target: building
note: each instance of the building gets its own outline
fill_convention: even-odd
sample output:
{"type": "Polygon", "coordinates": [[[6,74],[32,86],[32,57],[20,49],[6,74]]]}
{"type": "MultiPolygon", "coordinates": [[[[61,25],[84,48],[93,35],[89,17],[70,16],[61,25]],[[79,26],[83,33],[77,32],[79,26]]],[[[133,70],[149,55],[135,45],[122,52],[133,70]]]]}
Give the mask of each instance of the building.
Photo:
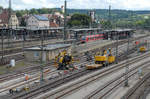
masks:
{"type": "Polygon", "coordinates": [[[63,19],[64,17],[64,15],[63,14],[59,12],[55,12],[55,15],[63,19]]]}
{"type": "Polygon", "coordinates": [[[92,22],[95,22],[95,18],[96,20],[95,15],[95,11],[89,11],[89,14],[92,20],[92,22]]]}
{"type": "Polygon", "coordinates": [[[50,21],[50,27],[56,27],[56,28],[60,26],[56,23],[54,22],[52,22],[50,21]]]}
{"type": "Polygon", "coordinates": [[[43,47],[43,56],[42,53],[41,47],[34,47],[25,49],[25,56],[27,61],[32,61],[30,62],[37,61],[41,61],[41,55],[42,57],[42,61],[44,62],[48,62],[56,57],[59,53],[60,52],[64,50],[69,50],[71,48],[71,44],[55,44],[51,45],[47,45],[43,47]]]}
{"type": "Polygon", "coordinates": [[[49,28],[50,27],[49,24],[49,19],[46,17],[38,15],[33,15],[29,16],[29,18],[27,20],[27,28],[30,29],[34,29],[45,28],[49,28]]]}
{"type": "Polygon", "coordinates": [[[8,27],[8,18],[9,14],[7,9],[4,9],[0,14],[0,27],[8,27]]]}
{"type": "Polygon", "coordinates": [[[19,26],[19,22],[17,17],[15,13],[12,13],[10,18],[10,20],[9,20],[9,13],[7,9],[3,9],[3,11],[1,12],[1,14],[0,14],[0,27],[7,27],[8,28],[8,26],[10,26],[10,28],[15,28],[19,26]],[[8,21],[9,20],[9,21],[8,21]]]}
{"type": "Polygon", "coordinates": [[[61,13],[57,12],[53,13],[55,14],[42,14],[41,16],[47,17],[49,20],[50,27],[60,27],[64,25],[62,25],[63,23],[63,15],[61,13]]]}
{"type": "Polygon", "coordinates": [[[19,26],[19,22],[17,17],[15,13],[13,13],[10,18],[9,22],[9,26],[14,29],[18,27],[19,26]]]}

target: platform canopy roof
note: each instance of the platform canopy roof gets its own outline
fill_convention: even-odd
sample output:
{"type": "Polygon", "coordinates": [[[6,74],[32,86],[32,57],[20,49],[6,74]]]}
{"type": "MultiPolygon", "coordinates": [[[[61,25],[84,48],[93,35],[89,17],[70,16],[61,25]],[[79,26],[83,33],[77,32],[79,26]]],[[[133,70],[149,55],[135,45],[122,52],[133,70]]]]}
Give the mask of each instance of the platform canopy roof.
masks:
{"type": "Polygon", "coordinates": [[[68,30],[77,32],[81,31],[85,31],[98,30],[103,30],[100,28],[83,28],[81,29],[68,29],[68,30]]]}
{"type": "Polygon", "coordinates": [[[110,30],[103,30],[106,32],[132,32],[136,30],[133,29],[114,29],[110,30]]]}

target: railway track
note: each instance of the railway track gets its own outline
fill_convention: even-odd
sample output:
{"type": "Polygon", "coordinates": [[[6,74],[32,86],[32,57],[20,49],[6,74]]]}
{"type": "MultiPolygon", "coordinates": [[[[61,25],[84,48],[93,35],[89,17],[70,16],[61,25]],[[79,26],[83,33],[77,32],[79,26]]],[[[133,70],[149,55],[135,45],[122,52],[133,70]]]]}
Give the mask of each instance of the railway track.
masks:
{"type": "MultiPolygon", "coordinates": [[[[90,76],[85,79],[82,80],[77,83],[74,84],[61,89],[58,89],[58,91],[50,93],[46,96],[45,97],[44,95],[44,99],[50,99],[48,98],[57,99],[61,99],[61,98],[66,96],[72,93],[73,93],[73,91],[77,90],[81,90],[79,89],[89,84],[90,83],[91,83],[99,79],[103,79],[101,78],[111,74],[112,73],[117,71],[123,68],[127,65],[126,63],[121,63],[123,64],[119,64],[114,67],[112,67],[108,69],[98,73],[94,75],[90,76]]],[[[150,56],[150,54],[143,56],[143,58],[139,57],[132,60],[130,60],[128,64],[132,64],[133,64],[139,61],[140,60],[145,59],[145,58],[150,56]]],[[[98,98],[93,98],[89,97],[91,98],[86,97],[85,99],[96,99],[98,98]]],[[[40,99],[38,98],[36,97],[36,99],[40,99]]],[[[43,98],[43,97],[39,97],[42,98],[43,98]]],[[[141,66],[140,64],[139,66],[141,66]]]]}
{"type": "MultiPolygon", "coordinates": [[[[2,77],[0,77],[0,83],[6,81],[6,80],[10,80],[17,77],[24,76],[24,74],[31,74],[37,72],[41,70],[41,65],[33,66],[27,68],[24,68],[24,70],[22,71],[21,70],[19,71],[19,70],[15,74],[10,74],[6,76],[2,76],[2,77]],[[21,72],[20,72],[21,71],[21,72]]],[[[51,60],[52,61],[46,64],[45,63],[46,67],[43,68],[46,70],[46,69],[50,69],[49,67],[51,66],[54,66],[55,63],[54,63],[54,60],[51,60]]],[[[86,56],[82,56],[83,59],[83,63],[85,63],[86,62],[86,56]]]]}
{"type": "MultiPolygon", "coordinates": [[[[40,71],[40,65],[38,66],[35,67],[35,66],[28,68],[24,69],[24,72],[13,74],[1,77],[0,80],[1,83],[7,80],[7,81],[12,79],[15,78],[24,77],[25,75],[23,74],[27,74],[32,75],[37,73],[37,75],[33,77],[32,76],[33,80],[29,81],[32,82],[38,80],[39,78],[38,72],[40,71]]],[[[44,71],[49,71],[45,73],[47,74],[54,73],[52,74],[56,73],[55,74],[59,72],[60,71],[58,71],[55,69],[52,71],[51,72],[49,66],[54,66],[54,63],[52,62],[46,65],[49,65],[45,67],[44,66],[44,71]]],[[[21,85],[25,84],[24,82],[23,84],[19,84],[17,82],[15,87],[14,84],[10,85],[9,84],[6,88],[2,88],[5,90],[1,91],[0,89],[0,93],[1,93],[9,89],[19,87],[21,85]]],[[[86,63],[87,61],[86,62],[86,57],[84,56],[82,56],[83,60],[82,58],[82,63],[78,64],[76,64],[76,65],[80,66],[86,63]]],[[[28,83],[30,82],[25,82],[28,83]]]]}
{"type": "MultiPolygon", "coordinates": [[[[25,73],[28,74],[29,73],[33,73],[38,71],[38,67],[39,69],[40,71],[40,68],[39,68],[40,66],[34,67],[36,66],[30,68],[24,69],[29,72],[25,72],[24,74],[24,72],[20,73],[20,72],[14,75],[15,74],[10,75],[6,77],[1,78],[0,81],[3,82],[9,79],[10,80],[14,78],[15,78],[19,77],[24,76],[25,73]],[[34,69],[35,69],[35,70],[34,71],[34,69]],[[31,70],[32,70],[32,71],[31,72],[31,70]]],[[[7,88],[7,90],[13,88],[14,86],[12,88],[11,85],[8,85],[7,88]]],[[[123,60],[124,55],[120,54],[120,59],[122,59],[123,60]]],[[[86,62],[81,61],[84,62],[81,64],[85,64],[87,62],[85,61],[86,59],[83,60],[86,62]]],[[[21,84],[20,84],[16,86],[15,87],[17,87],[24,84],[25,83],[21,84]]],[[[133,50],[134,48],[130,51],[132,53],[134,51],[136,50],[133,50]]],[[[38,79],[37,77],[33,80],[31,81],[34,81],[38,79]]],[[[45,69],[49,69],[47,67],[49,66],[45,67],[45,69]]],[[[81,56],[83,58],[86,56],[81,56]]],[[[6,91],[6,90],[3,90],[3,92],[6,91]]],[[[52,65],[51,63],[50,65],[52,65]]],[[[51,73],[50,71],[49,73],[51,73]]],[[[121,48],[122,48],[122,47],[121,46],[121,48]]],[[[112,52],[113,52],[113,51],[112,50],[112,52]]],[[[118,54],[118,56],[119,56],[119,55],[118,54]]],[[[120,60],[120,61],[121,61],[122,60],[120,60]]]]}
{"type": "MultiPolygon", "coordinates": [[[[3,52],[4,54],[4,56],[12,54],[15,54],[19,52],[19,53],[23,51],[22,48],[17,48],[9,50],[4,50],[4,52],[0,51],[0,54],[1,56],[3,52]]],[[[9,57],[11,56],[7,57],[6,57],[2,60],[0,60],[0,65],[4,65],[9,63],[10,59],[9,57]]],[[[21,53],[20,56],[18,55],[12,55],[12,57],[11,60],[12,58],[17,60],[17,61],[24,58],[21,53]],[[18,57],[22,57],[20,58],[16,58],[18,57]]],[[[148,36],[141,36],[143,37],[134,38],[130,41],[132,41],[140,39],[147,37],[148,36]]],[[[122,40],[124,41],[120,41],[119,44],[120,45],[121,45],[127,42],[127,40],[122,40]]],[[[111,43],[110,45],[106,46],[103,47],[104,50],[106,47],[112,47],[111,43]]],[[[116,44],[112,45],[115,46],[116,46],[116,44]]],[[[35,47],[33,46],[28,46],[31,47],[35,47]]],[[[50,44],[48,43],[49,44],[44,44],[46,45],[50,44]]],[[[61,42],[56,42],[59,43],[61,42]]],[[[26,48],[28,48],[27,46],[26,48]]],[[[37,46],[37,45],[36,44],[36,46],[37,46]]]]}
{"type": "MultiPolygon", "coordinates": [[[[7,45],[9,43],[9,44],[22,43],[24,41],[15,41],[11,42],[6,42],[3,43],[7,45]]],[[[35,41],[39,41],[41,39],[33,39],[31,40],[27,40],[24,42],[30,42],[35,41]]],[[[0,43],[1,43],[1,42],[0,41],[0,43]]]]}
{"type": "MultiPolygon", "coordinates": [[[[1,83],[7,80],[12,80],[10,79],[16,78],[22,76],[24,76],[24,74],[28,74],[36,72],[39,70],[40,70],[40,65],[36,66],[32,66],[27,68],[24,68],[24,70],[20,72],[21,71],[16,72],[15,74],[11,74],[4,76],[0,77],[0,83],[1,83]]],[[[47,65],[49,65],[43,68],[45,69],[47,69],[49,68],[47,67],[53,65],[49,63],[50,64],[45,64],[47,65]]]]}
{"type": "MultiPolygon", "coordinates": [[[[40,66],[41,68],[41,65],[36,65],[38,66],[31,66],[27,68],[25,68],[22,70],[17,70],[15,74],[13,73],[14,74],[9,74],[5,76],[1,76],[0,79],[0,83],[6,81],[6,80],[10,80],[14,78],[21,77],[19,76],[24,76],[24,74],[29,74],[34,73],[41,70],[40,66]]],[[[50,60],[52,61],[44,65],[47,66],[43,68],[45,69],[51,69],[48,67],[53,66],[54,66],[55,62],[54,64],[54,60],[50,60]]],[[[84,60],[81,62],[86,62],[86,56],[82,56],[82,60],[84,60]]]]}
{"type": "MultiPolygon", "coordinates": [[[[111,92],[120,86],[124,83],[126,79],[122,79],[124,80],[121,79],[126,75],[124,74],[120,75],[119,77],[117,77],[101,87],[96,90],[89,95],[84,98],[85,99],[106,99],[104,98],[108,96],[107,95],[111,94],[111,92]]],[[[128,75],[128,79],[132,77],[133,76],[138,73],[138,68],[141,67],[146,67],[150,65],[150,62],[149,64],[150,61],[149,61],[148,61],[144,63],[139,65],[140,66],[137,66],[133,68],[127,73],[128,75]]],[[[123,99],[129,99],[127,97],[123,99]]],[[[129,96],[129,95],[130,94],[126,95],[129,96]]]]}
{"type": "MultiPolygon", "coordinates": [[[[20,76],[19,73],[18,76],[20,76]]],[[[12,78],[11,75],[10,77],[12,78]]],[[[23,73],[22,74],[23,76],[23,73]]]]}
{"type": "MultiPolygon", "coordinates": [[[[14,54],[20,52],[22,52],[23,51],[22,46],[21,44],[21,47],[16,47],[15,45],[16,48],[5,49],[2,53],[2,51],[0,49],[0,54],[1,56],[3,52],[4,54],[5,55],[14,54]]],[[[52,42],[50,43],[46,41],[44,44],[45,45],[54,44],[67,43],[73,42],[75,40],[69,40],[67,41],[60,41],[52,42]]],[[[41,42],[37,43],[39,44],[34,44],[30,43],[24,46],[26,48],[35,47],[36,46],[40,46],[41,44],[41,42]]]]}
{"type": "MultiPolygon", "coordinates": [[[[10,89],[16,88],[22,86],[26,84],[32,83],[38,80],[39,80],[39,75],[35,75],[33,76],[28,80],[30,81],[24,81],[24,80],[21,82],[14,83],[16,84],[14,85],[15,84],[11,85],[7,86],[8,87],[2,88],[0,89],[0,93],[2,93],[9,90],[10,89]]],[[[58,71],[60,73],[59,71],[55,70],[51,71],[46,72],[47,75],[52,74],[58,74],[58,71]]],[[[53,78],[53,79],[56,78],[56,79],[61,76],[56,76],[54,77],[53,78]]],[[[86,63],[87,62],[79,64],[78,65],[80,66],[86,63]]],[[[62,73],[60,74],[62,75],[66,75],[62,73]]],[[[50,77],[46,77],[44,78],[49,78],[50,77]]],[[[46,80],[48,79],[44,79],[46,80]]]]}
{"type": "MultiPolygon", "coordinates": [[[[25,73],[19,73],[14,75],[9,75],[10,76],[4,77],[0,79],[1,82],[9,79],[9,80],[16,77],[24,76],[25,73]]],[[[32,71],[26,72],[26,73],[37,72],[37,68],[39,68],[40,71],[40,68],[39,68],[40,66],[37,67],[27,68],[27,71],[30,69],[30,70],[32,70],[32,71]],[[35,68],[36,68],[36,69],[35,68]],[[35,69],[35,70],[34,70],[35,69]]],[[[82,61],[83,62],[82,64],[85,64],[87,62],[85,61],[86,59],[84,59],[84,62],[82,61]]],[[[124,55],[120,54],[120,57],[124,57],[124,55]]],[[[82,56],[82,58],[87,58],[85,56],[82,56]]],[[[135,50],[132,50],[132,51],[135,51],[135,50]]],[[[34,81],[38,79],[33,80],[34,81]]],[[[122,60],[123,58],[121,58],[122,60]]],[[[46,67],[45,69],[47,69],[46,67]]],[[[10,87],[10,86],[7,86],[10,87]]],[[[130,52],[131,52],[131,51],[130,52]]],[[[51,64],[52,65],[52,64],[51,64]]],[[[81,65],[81,64],[80,64],[81,65]]],[[[16,86],[17,87],[17,86],[16,86]]]]}
{"type": "MultiPolygon", "coordinates": [[[[19,98],[23,99],[32,98],[44,92],[44,93],[54,88],[55,88],[60,85],[67,82],[86,74],[90,72],[93,72],[91,71],[85,70],[81,70],[75,73],[70,74],[72,75],[68,75],[59,79],[55,80],[57,81],[48,82],[48,83],[44,85],[34,89],[26,93],[14,96],[13,99],[21,99],[19,98]]],[[[58,91],[58,92],[51,94],[52,96],[57,94],[58,93],[63,91],[63,94],[62,94],[56,97],[58,97],[58,98],[63,95],[64,97],[64,95],[69,93],[68,92],[68,90],[65,94],[64,90],[65,90],[72,87],[72,86],[79,85],[80,82],[81,83],[88,80],[88,79],[95,78],[92,81],[96,80],[95,76],[98,75],[100,76],[101,75],[104,73],[109,72],[113,72],[117,70],[118,68],[118,70],[126,66],[126,63],[125,62],[121,64],[116,65],[118,66],[112,67],[111,67],[108,69],[95,75],[93,75],[93,76],[83,80],[84,81],[81,81],[78,83],[70,86],[66,86],[68,87],[61,90],[58,91]]],[[[150,56],[150,54],[146,54],[145,56],[145,53],[142,57],[140,56],[136,58],[134,58],[131,60],[130,61],[131,64],[134,63],[138,62],[140,60],[150,56]]],[[[70,91],[69,92],[72,92],[72,90],[76,90],[77,89],[76,87],[70,91]]],[[[83,86],[86,84],[81,85],[83,86]]],[[[87,85],[89,83],[88,81],[87,85]]],[[[47,96],[50,97],[50,95],[47,96]]]]}
{"type": "Polygon", "coordinates": [[[145,97],[141,94],[144,93],[144,91],[147,89],[145,88],[150,86],[147,86],[146,85],[147,82],[148,84],[149,85],[150,73],[146,73],[144,77],[139,81],[130,89],[128,91],[121,99],[146,99],[142,97],[145,97]]]}
{"type": "MultiPolygon", "coordinates": [[[[24,59],[23,53],[23,49],[21,48],[11,48],[13,49],[9,49],[2,51],[4,52],[0,51],[0,55],[2,56],[2,52],[4,56],[2,60],[2,57],[0,57],[0,66],[3,65],[9,64],[9,63],[11,59],[15,59],[17,61],[24,59]]],[[[31,45],[29,46],[24,47],[26,48],[35,47],[35,46],[39,46],[42,44],[38,44],[33,46],[33,43],[31,47],[31,45]]],[[[45,45],[54,44],[59,44],[64,42],[58,42],[54,43],[45,43],[45,45]]],[[[65,44],[66,43],[71,42],[73,42],[73,40],[71,41],[65,41],[65,44]]]]}
{"type": "MultiPolygon", "coordinates": [[[[10,74],[6,76],[0,77],[0,82],[3,82],[7,80],[10,80],[17,77],[23,76],[24,74],[28,74],[36,72],[39,70],[40,70],[40,65],[36,66],[34,66],[26,68],[22,71],[21,69],[19,72],[18,72],[14,74],[10,74]],[[21,71],[23,72],[20,72],[21,71]]],[[[118,56],[121,57],[117,60],[120,61],[124,60],[125,56],[126,58],[125,52],[123,53],[119,53],[118,56]]],[[[53,60],[49,63],[44,65],[48,65],[44,68],[47,69],[49,68],[49,66],[53,66],[54,64],[54,60],[53,60]]],[[[82,57],[82,58],[83,62],[82,60],[83,63],[86,62],[86,56],[82,55],[77,57],[82,57]]],[[[129,51],[129,54],[134,53],[132,52],[136,52],[134,51],[137,49],[133,48],[129,51]]],[[[112,51],[113,54],[116,54],[114,52],[116,51],[112,51]]]]}
{"type": "Polygon", "coordinates": [[[18,61],[23,60],[25,58],[23,54],[24,53],[19,53],[12,55],[8,55],[4,57],[2,58],[4,59],[0,59],[0,66],[3,65],[9,64],[11,59],[14,59],[18,61]]]}

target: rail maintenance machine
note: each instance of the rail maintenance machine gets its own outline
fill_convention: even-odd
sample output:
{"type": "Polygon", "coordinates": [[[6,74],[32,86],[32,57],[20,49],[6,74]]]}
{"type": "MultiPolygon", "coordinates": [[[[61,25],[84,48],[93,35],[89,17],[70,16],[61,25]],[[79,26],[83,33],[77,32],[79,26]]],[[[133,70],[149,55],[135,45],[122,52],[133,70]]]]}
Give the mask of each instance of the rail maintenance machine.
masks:
{"type": "Polygon", "coordinates": [[[59,55],[55,57],[55,66],[56,66],[58,70],[65,70],[72,69],[76,69],[75,65],[74,67],[73,64],[74,62],[79,60],[74,60],[73,56],[70,54],[66,52],[68,51],[65,50],[61,52],[58,54],[59,55]]]}
{"type": "Polygon", "coordinates": [[[147,50],[145,46],[141,46],[139,49],[140,52],[146,52],[146,50],[147,50]]]}
{"type": "Polygon", "coordinates": [[[112,55],[111,49],[110,48],[107,52],[107,50],[103,50],[103,51],[102,55],[98,54],[94,57],[95,64],[86,65],[86,68],[89,70],[96,69],[101,67],[108,66],[110,64],[111,64],[115,62],[115,56],[112,55]]]}
{"type": "Polygon", "coordinates": [[[147,45],[147,41],[144,42],[146,42],[146,45],[145,45],[140,46],[139,43],[141,42],[137,41],[135,43],[138,49],[138,51],[142,53],[142,52],[146,52],[147,50],[146,46],[147,45]]]}

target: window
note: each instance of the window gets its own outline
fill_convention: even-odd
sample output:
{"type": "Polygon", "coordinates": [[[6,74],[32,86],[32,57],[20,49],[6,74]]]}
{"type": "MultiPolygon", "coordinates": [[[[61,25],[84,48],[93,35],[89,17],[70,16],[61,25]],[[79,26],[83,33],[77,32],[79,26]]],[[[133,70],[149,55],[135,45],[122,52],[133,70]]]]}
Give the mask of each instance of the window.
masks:
{"type": "Polygon", "coordinates": [[[34,52],[34,57],[39,57],[39,53],[38,52],[34,52]]]}

